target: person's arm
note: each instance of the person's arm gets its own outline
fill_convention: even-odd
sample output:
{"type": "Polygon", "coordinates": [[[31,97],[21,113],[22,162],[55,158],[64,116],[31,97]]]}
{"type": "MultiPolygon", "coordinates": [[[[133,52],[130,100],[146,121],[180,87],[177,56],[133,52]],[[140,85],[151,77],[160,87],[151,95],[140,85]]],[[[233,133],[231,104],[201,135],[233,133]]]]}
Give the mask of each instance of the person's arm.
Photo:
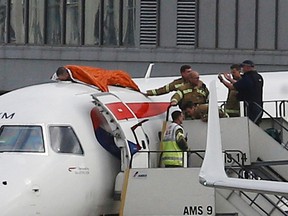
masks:
{"type": "Polygon", "coordinates": [[[155,89],[147,90],[146,93],[147,96],[155,96],[164,94],[169,93],[170,88],[169,87],[170,84],[168,84],[164,86],[157,89],[155,89]]]}
{"type": "Polygon", "coordinates": [[[186,142],[186,137],[185,137],[183,129],[179,128],[176,132],[176,142],[179,147],[182,151],[186,151],[188,149],[187,140],[186,142]]]}
{"type": "Polygon", "coordinates": [[[233,84],[238,81],[233,79],[231,74],[229,73],[224,73],[225,80],[226,79],[231,83],[233,84]]]}
{"type": "Polygon", "coordinates": [[[227,88],[231,90],[235,90],[235,89],[232,83],[227,81],[223,78],[221,74],[219,74],[218,77],[219,81],[224,84],[227,88]]]}
{"type": "Polygon", "coordinates": [[[176,91],[179,87],[183,86],[183,79],[177,79],[172,82],[168,84],[167,84],[164,86],[157,89],[147,90],[146,93],[147,96],[154,96],[166,94],[172,91],[176,91]]]}
{"type": "Polygon", "coordinates": [[[172,106],[176,106],[183,97],[183,94],[181,90],[177,90],[175,94],[171,97],[170,101],[170,105],[172,106]]]}
{"type": "Polygon", "coordinates": [[[205,88],[206,102],[207,104],[209,101],[209,93],[210,93],[206,85],[203,83],[205,87],[204,90],[205,88]]]}

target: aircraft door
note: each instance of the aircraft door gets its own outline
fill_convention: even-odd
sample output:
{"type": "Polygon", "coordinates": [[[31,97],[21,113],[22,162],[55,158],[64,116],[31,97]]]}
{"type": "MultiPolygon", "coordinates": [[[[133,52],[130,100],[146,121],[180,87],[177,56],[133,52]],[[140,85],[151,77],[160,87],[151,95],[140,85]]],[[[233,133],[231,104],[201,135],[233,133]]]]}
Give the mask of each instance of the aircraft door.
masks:
{"type": "Polygon", "coordinates": [[[148,149],[149,147],[149,141],[148,137],[145,133],[142,127],[142,124],[148,121],[148,119],[145,119],[140,122],[136,124],[131,127],[132,132],[135,137],[136,143],[138,147],[138,151],[136,151],[133,155],[132,153],[132,158],[130,166],[132,168],[147,168],[149,165],[149,159],[150,157],[148,149]]]}
{"type": "Polygon", "coordinates": [[[121,170],[123,171],[127,168],[131,166],[136,167],[143,168],[148,166],[148,153],[141,153],[144,151],[148,151],[148,141],[147,137],[143,131],[142,124],[148,120],[139,121],[131,109],[122,101],[116,95],[109,93],[98,93],[93,95],[92,95],[96,107],[102,114],[109,124],[111,128],[115,143],[121,151],[121,170]]]}

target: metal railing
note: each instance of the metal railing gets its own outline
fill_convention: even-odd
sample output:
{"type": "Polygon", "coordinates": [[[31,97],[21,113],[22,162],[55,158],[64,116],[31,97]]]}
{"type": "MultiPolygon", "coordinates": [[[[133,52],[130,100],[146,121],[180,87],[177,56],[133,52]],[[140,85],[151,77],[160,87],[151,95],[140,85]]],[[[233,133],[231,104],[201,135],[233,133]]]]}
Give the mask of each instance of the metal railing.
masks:
{"type": "MultiPolygon", "coordinates": [[[[270,100],[266,101],[263,101],[263,109],[267,111],[266,112],[270,113],[269,115],[274,117],[275,118],[285,117],[286,115],[286,108],[288,105],[288,100],[270,100]]],[[[219,106],[224,110],[224,107],[226,103],[226,101],[218,101],[219,106]]],[[[245,113],[245,109],[244,112],[242,113],[245,113]]],[[[242,109],[244,109],[243,106],[242,109]]]]}
{"type": "MultiPolygon", "coordinates": [[[[263,214],[268,216],[272,214],[276,209],[284,215],[288,215],[288,213],[283,210],[283,209],[279,207],[280,204],[284,207],[288,209],[288,201],[286,197],[287,196],[283,196],[273,195],[273,197],[276,201],[276,202],[266,195],[262,193],[257,193],[255,197],[253,198],[243,191],[239,191],[239,194],[243,196],[250,201],[249,205],[252,206],[256,206],[263,214]],[[259,198],[260,200],[260,196],[261,197],[271,204],[274,207],[269,211],[265,210],[262,206],[255,201],[259,198]]],[[[231,171],[238,176],[238,178],[252,179],[261,180],[261,177],[256,174],[256,173],[252,171],[252,167],[258,167],[258,169],[262,166],[269,167],[269,171],[273,170],[273,174],[277,176],[277,172],[270,167],[270,165],[288,165],[288,160],[278,161],[272,161],[266,162],[262,161],[249,166],[243,166],[243,164],[238,162],[238,160],[232,157],[233,158],[229,158],[235,162],[233,163],[239,166],[236,170],[234,165],[234,167],[230,166],[225,166],[225,169],[226,173],[231,173],[231,171]]],[[[281,181],[288,182],[282,177],[281,177],[281,181]]],[[[235,192],[234,189],[231,193],[231,194],[235,192]]],[[[229,198],[231,195],[227,197],[229,198]]]]}
{"type": "MultiPolygon", "coordinates": [[[[155,151],[140,151],[137,153],[142,154],[147,154],[148,166],[147,168],[154,168],[161,167],[161,158],[163,154],[166,151],[157,150],[153,150],[155,151]],[[154,154],[154,158],[153,156],[154,154]],[[154,160],[154,164],[153,162],[154,160]]],[[[196,155],[198,157],[202,160],[204,159],[204,156],[205,150],[191,150],[187,151],[169,151],[170,153],[173,152],[180,152],[182,155],[182,164],[187,164],[188,168],[189,166],[189,160],[192,155],[196,155]]],[[[129,168],[133,168],[133,162],[135,155],[136,154],[132,155],[129,166],[129,168]]]]}

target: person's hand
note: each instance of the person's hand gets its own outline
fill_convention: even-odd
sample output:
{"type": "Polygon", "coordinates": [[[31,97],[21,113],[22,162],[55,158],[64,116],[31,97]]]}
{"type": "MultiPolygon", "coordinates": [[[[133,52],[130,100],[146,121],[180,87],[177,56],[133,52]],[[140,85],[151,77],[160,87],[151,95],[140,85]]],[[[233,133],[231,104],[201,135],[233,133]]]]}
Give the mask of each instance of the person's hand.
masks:
{"type": "Polygon", "coordinates": [[[204,122],[208,122],[208,114],[205,114],[201,116],[201,120],[204,122]]]}
{"type": "Polygon", "coordinates": [[[219,73],[218,75],[218,79],[220,80],[221,83],[223,80],[222,73],[219,73]]]}
{"type": "Polygon", "coordinates": [[[149,96],[148,94],[144,92],[139,92],[146,97],[149,96]]]}
{"type": "Polygon", "coordinates": [[[233,79],[231,74],[229,73],[224,73],[224,76],[227,80],[231,81],[233,79]]]}
{"type": "Polygon", "coordinates": [[[176,106],[177,104],[177,102],[175,101],[171,101],[170,104],[172,106],[176,106]]]}

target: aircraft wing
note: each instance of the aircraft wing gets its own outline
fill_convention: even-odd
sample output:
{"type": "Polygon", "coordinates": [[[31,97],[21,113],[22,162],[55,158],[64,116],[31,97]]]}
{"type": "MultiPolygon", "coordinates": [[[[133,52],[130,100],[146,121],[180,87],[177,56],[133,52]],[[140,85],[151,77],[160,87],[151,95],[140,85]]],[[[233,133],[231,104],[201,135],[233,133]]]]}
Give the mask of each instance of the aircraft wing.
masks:
{"type": "Polygon", "coordinates": [[[199,175],[199,182],[205,186],[224,188],[240,190],[258,192],[275,194],[284,195],[288,195],[288,183],[272,181],[264,180],[245,179],[235,178],[231,178],[226,175],[224,168],[224,156],[222,150],[221,136],[220,129],[220,124],[219,120],[217,99],[216,86],[215,80],[210,83],[210,90],[208,120],[207,139],[205,156],[199,175]]]}

